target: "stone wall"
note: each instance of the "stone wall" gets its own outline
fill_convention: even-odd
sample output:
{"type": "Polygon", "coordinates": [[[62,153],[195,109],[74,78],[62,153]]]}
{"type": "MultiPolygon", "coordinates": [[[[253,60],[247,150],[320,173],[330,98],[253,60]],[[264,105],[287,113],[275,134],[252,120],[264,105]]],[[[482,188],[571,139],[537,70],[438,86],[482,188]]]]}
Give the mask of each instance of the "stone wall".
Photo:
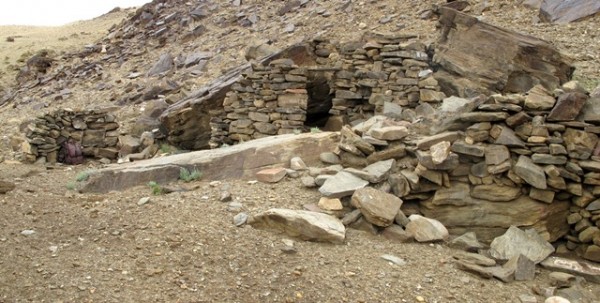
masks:
{"type": "MultiPolygon", "coordinates": [[[[468,99],[452,97],[444,100],[439,109],[434,111],[404,109],[419,119],[408,121],[377,116],[352,128],[344,127],[337,153],[345,171],[372,183],[375,187],[392,192],[403,199],[405,212],[418,212],[442,222],[452,233],[459,234],[468,231],[475,231],[480,239],[490,241],[512,225],[535,229],[549,241],[567,240],[563,249],[576,251],[588,260],[600,261],[600,146],[598,136],[600,129],[597,125],[600,115],[593,109],[600,99],[591,98],[578,87],[569,83],[553,94],[536,85],[528,94],[498,95],[468,99]]],[[[341,188],[353,182],[346,180],[338,184],[324,184],[320,191],[327,196],[336,196],[329,189],[341,188]]]]}
{"type": "Polygon", "coordinates": [[[253,65],[251,73],[243,74],[244,79],[234,84],[232,90],[228,92],[223,102],[223,111],[221,115],[211,118],[211,138],[210,145],[214,148],[226,144],[260,138],[267,136],[292,133],[296,130],[303,130],[306,113],[308,98],[306,87],[307,81],[307,69],[297,67],[291,59],[279,59],[271,62],[266,66],[258,65],[253,65]]]}
{"type": "Polygon", "coordinates": [[[210,146],[214,148],[226,144],[249,140],[266,136],[308,130],[307,121],[307,110],[321,111],[320,107],[327,107],[326,111],[330,116],[325,127],[329,130],[339,130],[342,125],[365,119],[380,113],[400,115],[402,108],[414,108],[422,102],[439,102],[445,98],[432,74],[431,59],[426,45],[416,40],[416,36],[410,35],[387,36],[371,34],[360,41],[337,45],[324,38],[318,38],[311,42],[312,51],[316,57],[313,66],[297,66],[292,59],[281,59],[273,61],[266,66],[253,64],[251,70],[243,74],[243,78],[234,84],[223,102],[223,111],[213,111],[211,121],[211,137],[210,146]],[[311,92],[310,82],[315,80],[317,73],[319,78],[327,80],[328,92],[317,94],[311,92]]]}
{"type": "Polygon", "coordinates": [[[110,113],[113,109],[99,109],[80,111],[76,111],[68,109],[62,109],[57,111],[40,116],[27,125],[25,132],[27,141],[23,143],[22,150],[24,152],[26,161],[32,162],[55,163],[59,160],[59,153],[61,153],[61,144],[70,138],[72,138],[81,144],[84,156],[93,158],[113,160],[117,158],[118,154],[117,146],[119,134],[119,126],[114,115],[110,113]]]}

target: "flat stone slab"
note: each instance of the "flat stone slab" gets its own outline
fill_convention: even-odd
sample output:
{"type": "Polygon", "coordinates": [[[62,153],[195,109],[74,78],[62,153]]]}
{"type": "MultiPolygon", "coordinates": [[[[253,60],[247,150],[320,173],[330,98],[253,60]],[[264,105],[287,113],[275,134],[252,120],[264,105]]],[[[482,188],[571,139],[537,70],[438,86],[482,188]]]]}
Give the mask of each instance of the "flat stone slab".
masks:
{"type": "Polygon", "coordinates": [[[292,134],[275,136],[254,140],[224,148],[191,152],[129,163],[111,165],[92,174],[87,183],[83,186],[82,191],[99,193],[122,190],[133,186],[144,185],[151,181],[161,184],[172,182],[178,180],[181,167],[201,171],[203,180],[244,179],[242,178],[252,179],[258,171],[279,164],[288,165],[293,157],[301,157],[306,163],[319,163],[319,156],[321,152],[333,150],[339,141],[338,133],[321,132],[323,133],[309,133],[297,135],[292,134]]]}
{"type": "Polygon", "coordinates": [[[590,262],[582,261],[578,261],[560,257],[552,256],[547,258],[540,263],[541,266],[551,270],[569,273],[572,274],[584,277],[588,282],[600,283],[600,265],[590,262]]]}
{"type": "Polygon", "coordinates": [[[332,216],[323,213],[301,210],[279,209],[269,209],[249,219],[248,224],[255,228],[280,231],[285,233],[290,236],[312,241],[338,243],[343,243],[345,236],[345,227],[340,220],[332,216]]]}
{"type": "Polygon", "coordinates": [[[330,198],[340,198],[351,195],[357,190],[365,187],[370,183],[350,173],[345,171],[341,171],[332,177],[327,179],[323,185],[319,188],[319,192],[323,195],[330,198]]]}

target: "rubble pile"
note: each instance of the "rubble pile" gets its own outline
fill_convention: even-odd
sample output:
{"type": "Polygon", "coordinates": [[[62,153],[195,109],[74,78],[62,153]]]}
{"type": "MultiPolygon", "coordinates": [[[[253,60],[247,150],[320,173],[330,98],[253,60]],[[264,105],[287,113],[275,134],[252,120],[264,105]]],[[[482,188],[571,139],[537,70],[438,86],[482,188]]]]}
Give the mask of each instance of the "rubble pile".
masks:
{"type": "Polygon", "coordinates": [[[395,208],[386,216],[393,219],[382,225],[380,215],[373,221],[363,210],[362,214],[370,224],[397,232],[406,226],[406,216],[418,213],[441,222],[454,235],[474,230],[480,240],[489,241],[502,234],[511,226],[534,229],[546,240],[552,242],[566,238],[566,248],[577,252],[588,260],[599,261],[600,219],[600,149],[598,145],[599,122],[595,104],[599,102],[598,97],[591,97],[574,82],[569,82],[553,94],[537,85],[526,94],[496,95],[466,99],[454,97],[446,98],[437,110],[425,110],[421,105],[414,110],[404,109],[406,115],[415,119],[410,121],[377,116],[341,130],[341,140],[335,153],[321,158],[332,167],[322,171],[316,170],[311,171],[321,193],[327,198],[340,198],[351,196],[355,206],[355,191],[370,186],[400,198],[404,201],[398,213],[395,208]]]}

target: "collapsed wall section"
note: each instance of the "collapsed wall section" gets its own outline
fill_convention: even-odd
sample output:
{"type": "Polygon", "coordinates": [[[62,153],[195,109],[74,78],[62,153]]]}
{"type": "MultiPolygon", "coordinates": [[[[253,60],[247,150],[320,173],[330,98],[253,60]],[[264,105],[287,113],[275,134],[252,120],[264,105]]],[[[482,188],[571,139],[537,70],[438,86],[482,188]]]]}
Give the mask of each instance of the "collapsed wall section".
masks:
{"type": "Polygon", "coordinates": [[[111,112],[113,108],[89,110],[79,111],[64,109],[43,115],[33,120],[26,126],[25,133],[27,139],[22,145],[22,150],[25,155],[25,160],[29,162],[54,163],[62,161],[66,152],[62,144],[71,138],[82,146],[83,156],[101,159],[115,160],[118,155],[117,145],[119,134],[119,125],[111,112]]]}

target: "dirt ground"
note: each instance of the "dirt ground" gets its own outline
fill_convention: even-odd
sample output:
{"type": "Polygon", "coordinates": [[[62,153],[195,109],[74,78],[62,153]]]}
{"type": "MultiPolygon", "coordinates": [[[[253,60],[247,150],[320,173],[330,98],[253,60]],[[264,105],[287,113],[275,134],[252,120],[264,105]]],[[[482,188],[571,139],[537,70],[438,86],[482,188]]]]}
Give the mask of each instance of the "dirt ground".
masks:
{"type": "MultiPolygon", "coordinates": [[[[154,197],[147,186],[105,194],[80,194],[68,188],[81,172],[100,167],[93,163],[72,167],[21,164],[15,161],[10,140],[20,134],[17,126],[40,112],[35,103],[16,99],[17,105],[0,107],[0,158],[0,179],[16,183],[16,189],[0,197],[0,302],[474,302],[519,302],[519,295],[533,294],[533,287],[550,287],[549,271],[539,268],[535,281],[506,283],[484,279],[457,269],[452,258],[454,251],[443,244],[401,244],[349,228],[345,245],[335,245],[294,240],[295,254],[282,251],[287,236],[245,226],[236,228],[231,220],[238,211],[218,199],[223,191],[229,191],[243,206],[242,211],[251,214],[274,207],[301,209],[303,204],[316,203],[320,196],[316,190],[303,188],[298,179],[287,179],[275,185],[251,184],[244,180],[227,180],[216,186],[209,185],[209,180],[172,184],[189,190],[154,197]],[[385,253],[406,260],[406,265],[396,265],[382,259],[385,253]],[[137,205],[142,197],[150,197],[150,203],[137,205]]],[[[425,40],[435,40],[435,20],[419,19],[420,13],[440,1],[358,1],[352,14],[341,14],[336,8],[342,1],[312,1],[334,13],[331,18],[316,18],[303,11],[286,19],[272,16],[282,1],[248,1],[243,2],[257,4],[260,20],[276,20],[256,29],[238,29],[225,36],[230,29],[211,26],[207,39],[187,48],[221,52],[210,64],[206,75],[186,82],[190,90],[199,87],[226,69],[241,64],[246,41],[272,40],[276,46],[283,47],[325,31],[338,40],[357,39],[361,22],[367,24],[366,30],[381,31],[400,30],[417,33],[425,40]],[[295,34],[281,34],[281,19],[296,24],[295,34]],[[379,20],[386,15],[393,16],[393,22],[380,25],[379,20]]],[[[473,10],[489,4],[479,17],[494,24],[548,40],[575,59],[578,68],[575,75],[588,89],[597,87],[600,77],[600,31],[597,18],[566,25],[535,23],[535,12],[511,0],[473,1],[473,10]]],[[[60,52],[82,47],[106,34],[108,28],[130,14],[124,13],[60,28],[0,27],[0,91],[14,82],[16,60],[43,47],[60,52]],[[6,42],[7,36],[17,36],[14,42],[6,42]]],[[[130,81],[125,79],[110,92],[95,92],[93,83],[74,84],[72,97],[61,102],[48,101],[46,111],[64,107],[85,107],[92,99],[96,105],[111,105],[108,95],[121,92],[130,81]]],[[[115,83],[132,71],[146,70],[163,50],[155,50],[118,68],[106,69],[106,81],[115,83]]],[[[589,297],[579,302],[593,302],[591,298],[600,298],[600,287],[583,282],[579,292],[589,297]]],[[[141,112],[142,104],[123,107],[123,117],[133,118],[141,112]]]]}
{"type": "MultiPolygon", "coordinates": [[[[212,186],[206,181],[170,184],[189,190],[153,197],[150,188],[143,186],[124,191],[105,194],[80,194],[67,188],[67,184],[74,181],[79,173],[94,168],[90,166],[65,167],[60,165],[48,171],[42,166],[15,164],[0,163],[0,179],[13,180],[18,188],[0,197],[0,302],[517,302],[520,295],[533,294],[533,287],[550,287],[547,269],[539,269],[535,281],[506,283],[486,279],[456,269],[452,256],[455,251],[444,244],[400,244],[360,231],[348,229],[346,244],[337,245],[294,240],[295,254],[282,251],[287,236],[246,226],[236,228],[231,220],[238,210],[252,214],[274,207],[301,209],[303,204],[317,202],[320,196],[316,190],[303,188],[298,179],[287,179],[275,185],[232,180],[212,186]],[[244,205],[241,210],[230,209],[230,203],[218,201],[223,191],[230,191],[234,200],[244,205]],[[406,260],[405,265],[396,265],[382,259],[385,253],[406,260]],[[150,203],[138,205],[139,198],[150,197],[150,203]],[[29,235],[23,235],[24,231],[34,231],[29,235]]],[[[592,297],[600,295],[597,285],[583,282],[581,291],[592,297]]]]}

